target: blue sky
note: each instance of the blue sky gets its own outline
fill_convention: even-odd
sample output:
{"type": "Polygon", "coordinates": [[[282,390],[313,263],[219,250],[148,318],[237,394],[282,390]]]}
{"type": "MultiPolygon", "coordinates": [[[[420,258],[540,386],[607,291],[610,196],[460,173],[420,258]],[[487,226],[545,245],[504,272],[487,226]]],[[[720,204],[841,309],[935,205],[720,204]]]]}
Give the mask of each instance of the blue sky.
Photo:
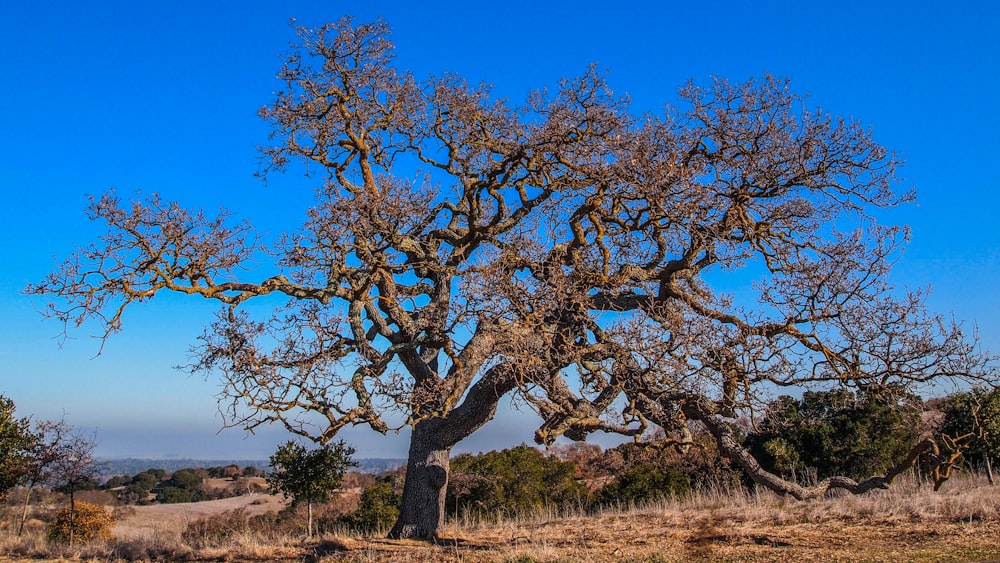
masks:
{"type": "MultiPolygon", "coordinates": [[[[159,299],[126,315],[124,332],[114,337],[97,358],[98,345],[83,329],[60,348],[56,322],[42,322],[36,310],[44,304],[20,293],[27,283],[41,279],[63,257],[99,234],[83,215],[87,194],[151,192],[211,211],[225,205],[237,215],[265,225],[295,225],[309,197],[309,186],[300,177],[275,177],[266,185],[252,177],[258,164],[255,146],[267,143],[267,126],[254,114],[280,86],[274,76],[293,36],[288,18],[313,26],[352,13],[362,22],[381,17],[392,26],[399,67],[411,69],[418,78],[447,71],[495,85],[495,94],[520,101],[530,89],[554,85],[559,78],[579,74],[592,62],[608,70],[612,88],[630,95],[636,112],[659,112],[688,78],[703,81],[714,75],[740,81],[767,72],[792,78],[792,88],[826,110],[869,124],[876,139],[906,157],[901,188],[916,188],[920,202],[885,214],[885,221],[912,227],[912,242],[892,277],[901,287],[932,287],[931,306],[978,328],[985,347],[1000,351],[1000,306],[994,281],[1000,271],[1000,233],[996,218],[1000,203],[1000,111],[997,106],[1000,77],[1000,2],[666,2],[516,1],[494,2],[132,2],[37,2],[7,2],[0,10],[2,136],[0,140],[3,257],[0,268],[0,392],[14,399],[21,414],[66,419],[76,426],[96,429],[100,454],[114,456],[266,457],[285,436],[276,429],[251,438],[236,429],[217,434],[216,385],[176,370],[213,309],[210,304],[179,298],[159,299]]],[[[457,448],[474,451],[531,441],[531,414],[507,412],[457,448]]],[[[402,457],[406,436],[375,437],[348,432],[361,457],[402,457]]]]}

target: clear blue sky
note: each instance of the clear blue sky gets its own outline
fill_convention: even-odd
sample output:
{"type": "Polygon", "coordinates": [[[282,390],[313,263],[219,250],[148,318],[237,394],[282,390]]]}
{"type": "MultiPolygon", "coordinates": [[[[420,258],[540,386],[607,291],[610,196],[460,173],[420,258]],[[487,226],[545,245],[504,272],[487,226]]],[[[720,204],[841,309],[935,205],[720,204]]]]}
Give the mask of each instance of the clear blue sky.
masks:
{"type": "MultiPolygon", "coordinates": [[[[636,112],[659,111],[684,81],[719,76],[741,81],[767,72],[792,78],[792,88],[830,112],[869,123],[877,140],[907,157],[901,188],[916,187],[920,203],[888,213],[886,221],[911,225],[913,239],[893,278],[901,287],[934,287],[930,305],[979,328],[984,346],[1000,351],[1000,314],[995,282],[1000,271],[1000,236],[996,216],[1000,202],[1000,95],[1000,2],[601,2],[585,1],[423,2],[257,1],[229,2],[37,1],[7,2],[0,10],[2,208],[0,282],[0,392],[14,399],[21,413],[49,419],[64,415],[72,425],[96,429],[100,454],[118,456],[266,457],[284,436],[277,430],[247,439],[239,429],[217,434],[216,385],[176,371],[213,307],[187,299],[159,299],[126,315],[124,330],[94,359],[98,346],[84,330],[60,349],[57,322],[42,322],[35,309],[44,304],[20,293],[27,283],[41,279],[63,257],[98,234],[83,214],[87,194],[151,192],[210,210],[225,206],[257,223],[294,225],[309,194],[301,178],[274,178],[267,186],[254,179],[256,146],[267,142],[267,126],[254,115],[279,86],[274,77],[292,34],[290,16],[310,26],[351,14],[363,22],[381,16],[393,27],[399,65],[421,77],[446,71],[494,84],[497,94],[519,101],[530,89],[553,85],[560,77],[580,74],[592,61],[609,70],[612,87],[631,96],[636,112]]],[[[472,451],[531,441],[530,413],[506,413],[458,447],[472,451]]],[[[406,436],[383,438],[347,433],[361,456],[403,456],[406,436]]]]}

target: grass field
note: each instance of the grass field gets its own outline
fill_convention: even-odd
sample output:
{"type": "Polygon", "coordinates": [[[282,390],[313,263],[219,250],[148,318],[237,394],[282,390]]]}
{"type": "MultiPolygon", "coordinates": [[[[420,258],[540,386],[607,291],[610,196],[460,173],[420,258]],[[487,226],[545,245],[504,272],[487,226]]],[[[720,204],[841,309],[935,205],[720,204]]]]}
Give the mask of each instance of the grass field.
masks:
{"type": "Polygon", "coordinates": [[[801,562],[865,561],[870,562],[943,562],[1000,561],[1000,489],[972,476],[959,476],[934,493],[929,485],[904,480],[892,489],[858,497],[846,496],[801,503],[766,493],[715,491],[638,508],[625,507],[595,515],[547,513],[490,523],[463,521],[449,523],[439,544],[332,533],[308,543],[297,537],[262,537],[258,534],[236,534],[217,544],[195,549],[181,541],[181,532],[193,519],[241,507],[251,514],[281,508],[281,498],[259,495],[199,503],[139,507],[116,524],[114,540],[71,549],[48,545],[38,534],[25,538],[5,537],[4,550],[8,558],[61,559],[195,561],[331,561],[566,562],[579,561],[612,562],[754,561],[801,562]]]}

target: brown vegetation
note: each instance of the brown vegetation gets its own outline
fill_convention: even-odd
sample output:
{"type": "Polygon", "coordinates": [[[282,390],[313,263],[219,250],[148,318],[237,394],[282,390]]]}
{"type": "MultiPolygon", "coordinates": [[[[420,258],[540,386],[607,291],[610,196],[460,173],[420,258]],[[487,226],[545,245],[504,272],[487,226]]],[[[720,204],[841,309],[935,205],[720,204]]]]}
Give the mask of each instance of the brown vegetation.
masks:
{"type": "Polygon", "coordinates": [[[185,527],[209,515],[202,524],[221,523],[235,515],[259,514],[283,507],[277,498],[260,495],[198,503],[139,507],[116,523],[113,540],[95,542],[74,548],[46,543],[41,534],[32,533],[19,540],[10,533],[3,539],[3,554],[9,557],[92,559],[113,561],[302,560],[358,562],[363,561],[563,562],[576,561],[934,561],[981,561],[1000,558],[1000,489],[988,485],[984,478],[962,475],[948,482],[938,493],[930,485],[906,476],[891,489],[862,496],[842,496],[798,502],[767,492],[713,490],[643,507],[624,507],[594,515],[541,513],[529,517],[490,524],[457,521],[448,523],[438,544],[334,533],[303,544],[296,534],[277,535],[261,530],[232,534],[218,541],[194,547],[181,539],[185,527]]]}

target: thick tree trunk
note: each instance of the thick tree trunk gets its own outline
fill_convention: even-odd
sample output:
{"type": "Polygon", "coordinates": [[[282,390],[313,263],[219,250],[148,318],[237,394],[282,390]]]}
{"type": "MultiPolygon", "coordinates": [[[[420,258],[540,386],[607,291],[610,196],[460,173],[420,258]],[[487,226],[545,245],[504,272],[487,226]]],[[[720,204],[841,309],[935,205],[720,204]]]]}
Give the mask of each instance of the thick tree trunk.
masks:
{"type": "Polygon", "coordinates": [[[442,439],[438,431],[441,425],[441,420],[428,420],[417,424],[412,433],[408,457],[407,471],[399,516],[388,536],[395,538],[408,538],[435,539],[444,519],[445,498],[448,479],[451,445],[442,439]]]}

